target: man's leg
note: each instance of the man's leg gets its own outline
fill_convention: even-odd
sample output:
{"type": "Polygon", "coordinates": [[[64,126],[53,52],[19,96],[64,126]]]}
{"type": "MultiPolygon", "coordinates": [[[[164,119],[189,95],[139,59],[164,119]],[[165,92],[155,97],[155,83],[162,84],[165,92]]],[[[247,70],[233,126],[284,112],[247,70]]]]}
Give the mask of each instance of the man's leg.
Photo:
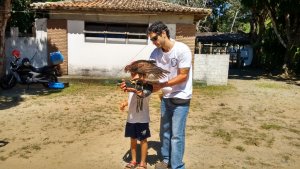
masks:
{"type": "Polygon", "coordinates": [[[161,148],[161,153],[163,158],[163,162],[164,162],[167,164],[169,164],[170,159],[171,147],[171,137],[172,115],[168,109],[167,105],[169,104],[168,101],[168,99],[162,99],[161,104],[161,115],[160,134],[160,139],[162,147],[161,148]]]}
{"type": "Polygon", "coordinates": [[[186,105],[175,106],[173,110],[174,110],[172,120],[172,128],[171,147],[171,163],[172,169],[184,169],[183,157],[185,146],[185,135],[186,121],[189,109],[189,105],[188,104],[186,105]]]}

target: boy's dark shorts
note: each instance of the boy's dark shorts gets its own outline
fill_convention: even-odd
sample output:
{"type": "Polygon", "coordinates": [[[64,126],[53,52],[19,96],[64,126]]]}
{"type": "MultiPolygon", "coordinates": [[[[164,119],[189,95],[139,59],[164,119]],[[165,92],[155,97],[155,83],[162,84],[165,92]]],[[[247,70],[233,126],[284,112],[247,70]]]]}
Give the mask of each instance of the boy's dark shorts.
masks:
{"type": "Polygon", "coordinates": [[[130,137],[136,139],[140,141],[145,139],[151,136],[149,127],[149,123],[128,123],[127,121],[125,131],[125,137],[130,137]]]}

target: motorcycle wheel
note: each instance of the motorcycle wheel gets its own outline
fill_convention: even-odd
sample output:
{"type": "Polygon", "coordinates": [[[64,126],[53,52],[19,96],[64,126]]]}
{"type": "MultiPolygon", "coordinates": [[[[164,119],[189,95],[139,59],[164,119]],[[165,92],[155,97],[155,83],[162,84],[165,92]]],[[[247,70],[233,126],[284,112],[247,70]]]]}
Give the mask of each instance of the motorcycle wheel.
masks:
{"type": "Polygon", "coordinates": [[[43,86],[47,88],[49,88],[49,82],[57,82],[58,80],[57,76],[53,74],[49,74],[48,76],[47,74],[48,83],[43,83],[43,86]]]}
{"type": "Polygon", "coordinates": [[[0,87],[5,90],[11,89],[12,88],[16,85],[17,81],[15,77],[14,78],[13,74],[7,74],[9,75],[5,75],[1,78],[0,83],[0,87]]]}

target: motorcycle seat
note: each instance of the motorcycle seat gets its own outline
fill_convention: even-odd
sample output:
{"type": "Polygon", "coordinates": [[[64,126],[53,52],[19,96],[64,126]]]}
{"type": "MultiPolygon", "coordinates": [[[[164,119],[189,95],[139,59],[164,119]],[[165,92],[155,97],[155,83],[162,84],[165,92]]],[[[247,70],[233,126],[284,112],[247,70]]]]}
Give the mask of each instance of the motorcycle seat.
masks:
{"type": "Polygon", "coordinates": [[[39,67],[33,67],[33,65],[31,69],[33,72],[42,73],[46,72],[52,67],[50,66],[45,66],[41,67],[37,68],[39,67]]]}

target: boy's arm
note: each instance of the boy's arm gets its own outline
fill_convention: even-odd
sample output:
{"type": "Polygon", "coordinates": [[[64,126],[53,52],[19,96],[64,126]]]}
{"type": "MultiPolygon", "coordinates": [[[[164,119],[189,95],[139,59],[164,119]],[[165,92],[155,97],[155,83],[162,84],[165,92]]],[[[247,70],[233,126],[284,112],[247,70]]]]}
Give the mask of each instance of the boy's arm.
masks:
{"type": "Polygon", "coordinates": [[[119,107],[121,111],[124,111],[126,106],[128,106],[128,101],[123,101],[120,105],[120,107],[119,107]]]}
{"type": "Polygon", "coordinates": [[[143,98],[148,96],[152,93],[153,89],[153,86],[147,82],[145,83],[141,81],[127,81],[123,80],[118,83],[121,89],[126,92],[132,92],[136,93],[139,97],[143,97],[143,98]]]}

